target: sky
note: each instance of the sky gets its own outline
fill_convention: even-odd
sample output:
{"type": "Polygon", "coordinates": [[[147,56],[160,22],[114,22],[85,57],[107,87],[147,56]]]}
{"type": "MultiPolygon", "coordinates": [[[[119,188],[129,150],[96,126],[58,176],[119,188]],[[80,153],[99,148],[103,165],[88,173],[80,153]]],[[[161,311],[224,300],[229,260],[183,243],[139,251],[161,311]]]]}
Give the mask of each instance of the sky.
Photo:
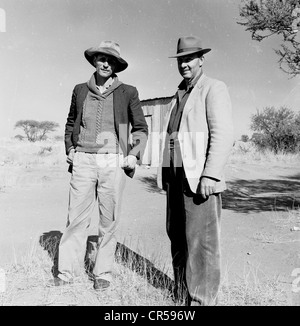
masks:
{"type": "Polygon", "coordinates": [[[31,119],[40,121],[47,120],[56,122],[61,126],[54,134],[63,135],[73,89],[76,84],[86,82],[95,70],[84,57],[84,51],[88,48],[97,46],[104,40],[112,40],[120,44],[121,55],[129,64],[126,70],[118,74],[119,79],[123,82],[134,86],[138,89],[140,100],[171,96],[175,94],[178,85],[182,78],[178,73],[176,59],[168,58],[175,54],[178,38],[189,35],[195,35],[201,38],[204,46],[213,49],[205,57],[204,72],[207,76],[224,81],[228,87],[232,103],[236,139],[245,134],[251,135],[251,116],[263,108],[273,106],[277,108],[285,106],[297,112],[300,110],[300,81],[298,77],[292,78],[279,69],[277,56],[274,51],[280,44],[280,39],[269,38],[261,42],[251,40],[251,34],[238,24],[240,0],[0,0],[0,61],[0,138],[22,134],[21,130],[13,127],[18,120],[31,119]]]}

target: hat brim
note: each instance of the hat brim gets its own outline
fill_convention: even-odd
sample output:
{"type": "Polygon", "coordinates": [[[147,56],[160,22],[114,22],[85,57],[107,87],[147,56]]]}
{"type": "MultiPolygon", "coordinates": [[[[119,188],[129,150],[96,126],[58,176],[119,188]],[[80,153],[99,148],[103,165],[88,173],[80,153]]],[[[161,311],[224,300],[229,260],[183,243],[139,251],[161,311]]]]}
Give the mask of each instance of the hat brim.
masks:
{"type": "Polygon", "coordinates": [[[191,51],[187,51],[179,53],[174,56],[170,56],[169,58],[175,58],[185,56],[191,54],[198,53],[203,55],[211,51],[211,49],[209,48],[205,49],[198,50],[194,51],[196,50],[191,51]]]}
{"type": "Polygon", "coordinates": [[[124,59],[108,50],[103,48],[104,49],[98,49],[100,48],[94,49],[95,48],[90,48],[85,51],[84,54],[85,57],[91,65],[95,67],[93,60],[94,55],[102,53],[102,54],[106,54],[111,56],[115,58],[117,62],[117,64],[114,72],[116,73],[119,72],[124,71],[128,66],[128,64],[124,59]]]}

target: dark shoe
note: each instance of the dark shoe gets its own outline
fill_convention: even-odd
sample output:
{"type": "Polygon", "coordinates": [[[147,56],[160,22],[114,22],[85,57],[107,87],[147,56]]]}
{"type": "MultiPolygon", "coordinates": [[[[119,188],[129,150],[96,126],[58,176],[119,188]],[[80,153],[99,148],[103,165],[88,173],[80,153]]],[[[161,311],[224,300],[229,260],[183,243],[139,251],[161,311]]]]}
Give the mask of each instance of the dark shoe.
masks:
{"type": "Polygon", "coordinates": [[[192,300],[190,304],[190,306],[202,306],[202,304],[198,301],[192,300]]]}
{"type": "MultiPolygon", "coordinates": [[[[190,306],[204,306],[203,302],[196,300],[194,300],[192,299],[189,305],[190,306]]],[[[206,304],[208,306],[216,306],[218,304],[218,300],[216,297],[216,299],[211,301],[206,304]]]]}
{"type": "Polygon", "coordinates": [[[105,289],[109,287],[110,286],[110,282],[106,280],[99,278],[94,280],[94,286],[93,286],[96,291],[104,290],[105,289]]]}
{"type": "Polygon", "coordinates": [[[47,286],[53,287],[54,286],[61,286],[68,285],[72,283],[71,281],[68,282],[63,280],[58,277],[54,277],[54,279],[50,280],[47,284],[47,286]]]}

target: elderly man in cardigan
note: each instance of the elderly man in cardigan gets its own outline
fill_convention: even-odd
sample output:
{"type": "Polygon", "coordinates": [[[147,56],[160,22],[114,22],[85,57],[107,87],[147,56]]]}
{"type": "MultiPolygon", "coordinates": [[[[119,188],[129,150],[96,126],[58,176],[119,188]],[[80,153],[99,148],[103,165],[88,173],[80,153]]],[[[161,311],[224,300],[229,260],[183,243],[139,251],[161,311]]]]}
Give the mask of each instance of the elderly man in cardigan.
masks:
{"type": "Polygon", "coordinates": [[[202,47],[200,38],[193,36],[179,38],[177,48],[177,54],[170,58],[176,58],[179,72],[183,78],[174,97],[164,127],[160,167],[158,171],[158,185],[167,192],[167,233],[171,242],[171,250],[175,284],[175,300],[183,299],[187,305],[215,305],[220,282],[220,240],[221,194],[226,188],[224,178],[224,168],[233,144],[233,128],[230,97],[226,85],[221,81],[207,77],[203,71],[204,55],[212,49],[202,47]]]}
{"type": "Polygon", "coordinates": [[[116,74],[125,70],[129,64],[120,56],[120,48],[117,43],[110,41],[104,41],[99,46],[87,49],[84,53],[86,59],[96,70],[87,82],[76,85],[73,91],[70,109],[65,127],[65,147],[71,174],[67,225],[59,244],[58,269],[53,284],[57,286],[64,285],[74,281],[75,277],[79,275],[84,261],[88,228],[90,224],[92,212],[96,201],[98,205],[99,217],[99,243],[92,275],[95,290],[101,290],[107,288],[112,280],[112,270],[116,245],[115,233],[121,216],[121,201],[126,179],[125,175],[133,177],[137,160],[141,160],[147,141],[148,129],[141,106],[137,89],[120,81],[116,74]]]}

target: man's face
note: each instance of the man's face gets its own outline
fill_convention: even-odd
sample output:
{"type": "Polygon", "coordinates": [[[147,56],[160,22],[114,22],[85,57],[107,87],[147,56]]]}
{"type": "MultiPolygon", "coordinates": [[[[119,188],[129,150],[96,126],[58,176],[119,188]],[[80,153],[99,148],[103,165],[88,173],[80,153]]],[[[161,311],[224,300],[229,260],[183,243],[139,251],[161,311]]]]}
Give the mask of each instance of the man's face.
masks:
{"type": "Polygon", "coordinates": [[[178,57],[177,60],[179,73],[181,74],[183,78],[188,79],[193,79],[199,72],[203,63],[203,57],[198,57],[200,56],[196,53],[197,54],[184,55],[186,56],[178,57]]]}
{"type": "Polygon", "coordinates": [[[107,79],[112,75],[115,70],[116,66],[116,61],[114,57],[106,54],[99,54],[94,57],[94,64],[96,68],[97,73],[102,77],[106,79],[107,79]]]}

